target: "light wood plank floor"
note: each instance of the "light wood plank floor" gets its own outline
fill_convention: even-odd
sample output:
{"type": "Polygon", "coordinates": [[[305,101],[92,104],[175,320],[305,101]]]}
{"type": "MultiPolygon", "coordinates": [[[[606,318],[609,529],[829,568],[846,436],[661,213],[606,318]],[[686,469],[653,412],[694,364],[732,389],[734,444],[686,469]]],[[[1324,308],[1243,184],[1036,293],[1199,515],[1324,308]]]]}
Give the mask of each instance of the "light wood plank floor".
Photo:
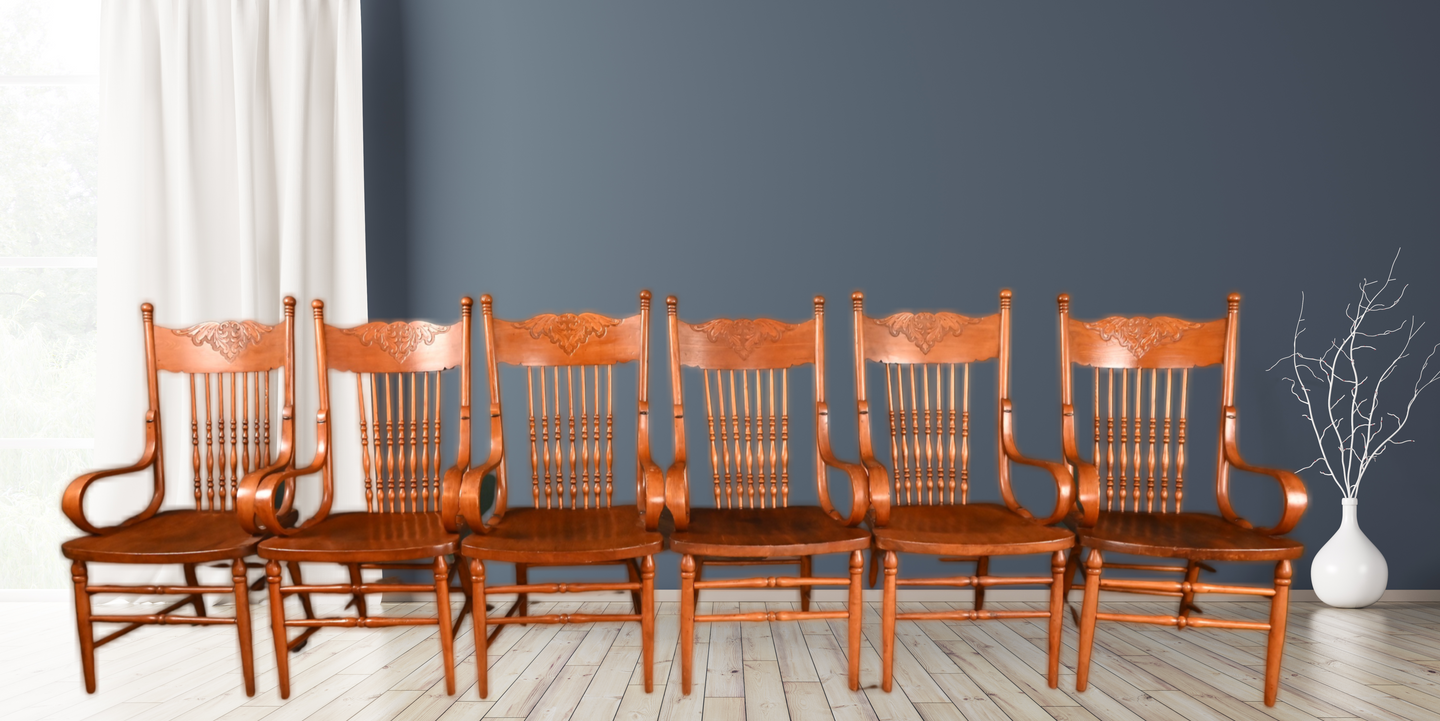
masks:
{"type": "MultiPolygon", "coordinates": [[[[867,609],[861,692],[846,689],[843,621],[757,624],[702,624],[697,627],[694,690],[688,698],[679,693],[677,604],[658,604],[655,694],[643,693],[638,624],[606,623],[508,628],[495,642],[489,656],[491,698],[482,701],[476,696],[472,635],[467,621],[457,642],[459,695],[446,697],[433,628],[322,629],[292,661],[292,698],[278,699],[271,642],[262,604],[255,606],[258,694],[248,699],[241,690],[233,630],[230,626],[145,628],[98,651],[99,693],[87,696],[80,685],[72,616],[64,603],[7,603],[0,607],[0,716],[6,719],[309,719],[313,720],[526,718],[538,721],[619,721],[668,719],[997,721],[1006,719],[1042,721],[1361,718],[1391,721],[1440,720],[1440,605],[1395,603],[1346,612],[1312,604],[1294,604],[1279,704],[1270,710],[1261,705],[1264,636],[1257,632],[1100,625],[1090,690],[1073,692],[1076,630],[1067,619],[1060,690],[1047,689],[1043,679],[1045,630],[1040,622],[899,622],[894,693],[878,690],[878,607],[867,609]]],[[[535,604],[533,613],[625,612],[629,604],[583,601],[535,604]]],[[[1212,616],[1264,619],[1264,603],[1216,603],[1205,609],[1212,616]]],[[[701,613],[789,609],[793,604],[702,602],[701,613]]],[[[396,604],[385,609],[390,615],[429,613],[426,604],[396,604]]],[[[1114,604],[1132,612],[1165,612],[1167,605],[1114,604]]],[[[940,610],[949,604],[902,604],[940,610]]],[[[1038,606],[993,603],[991,608],[1038,606]]]]}

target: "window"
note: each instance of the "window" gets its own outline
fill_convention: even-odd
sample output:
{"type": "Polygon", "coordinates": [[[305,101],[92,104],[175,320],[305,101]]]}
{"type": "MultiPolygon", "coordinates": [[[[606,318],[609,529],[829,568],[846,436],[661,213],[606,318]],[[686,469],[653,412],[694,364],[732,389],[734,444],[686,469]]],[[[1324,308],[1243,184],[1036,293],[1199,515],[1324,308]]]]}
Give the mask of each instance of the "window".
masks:
{"type": "Polygon", "coordinates": [[[58,562],[58,543],[76,532],[58,509],[65,483],[92,464],[96,312],[96,228],[97,190],[99,0],[0,0],[0,370],[0,566],[0,589],[60,589],[68,580],[65,564],[58,562]]]}

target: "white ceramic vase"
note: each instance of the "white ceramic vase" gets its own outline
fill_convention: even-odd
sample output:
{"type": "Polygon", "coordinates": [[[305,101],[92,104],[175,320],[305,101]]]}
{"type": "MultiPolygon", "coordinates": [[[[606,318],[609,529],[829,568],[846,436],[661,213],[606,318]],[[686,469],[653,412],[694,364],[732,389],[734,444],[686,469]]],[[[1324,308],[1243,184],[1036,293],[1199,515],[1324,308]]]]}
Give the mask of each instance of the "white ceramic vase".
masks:
{"type": "Polygon", "coordinates": [[[1338,530],[1316,555],[1311,566],[1312,585],[1320,600],[1330,606],[1341,608],[1360,608],[1373,604],[1381,598],[1388,583],[1388,566],[1379,549],[1367,538],[1358,525],[1357,512],[1358,499],[1342,498],[1342,521],[1338,530]]]}

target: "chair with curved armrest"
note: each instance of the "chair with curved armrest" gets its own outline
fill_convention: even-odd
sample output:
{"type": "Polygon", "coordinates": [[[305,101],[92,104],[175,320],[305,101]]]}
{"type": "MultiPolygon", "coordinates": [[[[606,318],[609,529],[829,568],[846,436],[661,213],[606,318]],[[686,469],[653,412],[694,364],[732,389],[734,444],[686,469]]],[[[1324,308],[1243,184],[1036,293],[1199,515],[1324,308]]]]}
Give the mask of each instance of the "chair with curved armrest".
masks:
{"type": "Polygon", "coordinates": [[[237,627],[246,695],[255,693],[246,557],[254,555],[265,534],[243,527],[236,511],[241,476],[262,469],[279,472],[292,464],[291,428],[293,423],[294,298],[285,299],[283,326],[264,325],[251,320],[210,322],[174,329],[154,325],[152,304],[142,304],[148,394],[143,457],[132,466],[89,473],[74,480],[63,495],[62,508],[67,517],[87,535],[63,543],[61,552],[71,560],[82,665],[87,693],[96,690],[95,649],[146,624],[233,624],[237,627]],[[195,508],[160,511],[165,494],[164,455],[159,383],[161,371],[188,375],[190,394],[190,461],[195,508]],[[99,480],[149,470],[154,478],[150,502],[139,514],[113,527],[96,527],[84,514],[84,494],[99,480]],[[88,562],[131,564],[182,564],[184,585],[141,586],[89,585],[88,562]],[[182,595],[186,597],[156,613],[123,615],[91,613],[91,593],[182,595]],[[204,563],[231,568],[232,586],[201,586],[195,569],[204,563]],[[208,616],[203,594],[235,594],[235,618],[208,616]],[[272,393],[280,397],[280,445],[272,446],[271,427],[275,409],[272,393]],[[120,623],[125,627],[96,641],[94,623],[120,623]],[[175,610],[193,604],[195,616],[175,615],[175,610]]]}
{"type": "MultiPolygon", "coordinates": [[[[1302,543],[1282,536],[1296,526],[1308,502],[1304,483],[1292,472],[1255,467],[1244,462],[1238,452],[1235,389],[1239,294],[1229,294],[1227,317],[1197,323],[1170,317],[1110,317],[1091,322],[1071,318],[1068,294],[1058,298],[1061,337],[1063,442],[1066,460],[1075,467],[1078,479],[1077,511],[1068,522],[1077,532],[1079,545],[1089,549],[1084,565],[1085,593],[1082,606],[1076,688],[1086,690],[1096,621],[1133,622],[1177,626],[1260,630],[1268,632],[1264,700],[1267,706],[1275,703],[1283,654],[1293,560],[1303,555],[1302,543]],[[1221,414],[1215,486],[1219,515],[1183,511],[1187,457],[1187,405],[1191,368],[1221,365],[1221,414]],[[1258,529],[1234,512],[1228,492],[1231,468],[1272,477],[1279,484],[1285,504],[1278,524],[1258,529]],[[1192,617],[1195,594],[1218,592],[1271,598],[1269,623],[1192,617]],[[1273,588],[1200,583],[1197,576],[1209,561],[1275,562],[1273,588]],[[1176,615],[1139,615],[1104,613],[1097,610],[1100,590],[1115,590],[1179,598],[1176,615]],[[1076,364],[1093,367],[1092,460],[1081,459],[1078,449],[1072,379],[1076,364]],[[1103,567],[1183,575],[1183,581],[1103,579],[1103,567]],[[1104,564],[1103,555],[1109,552],[1185,560],[1185,564],[1104,564]],[[1178,416],[1172,419],[1176,394],[1178,384],[1178,416]],[[1162,387],[1165,399],[1156,401],[1162,387]]],[[[1076,552],[1067,566],[1067,591],[1080,560],[1076,552]]]]}
{"type": "MultiPolygon", "coordinates": [[[[461,299],[461,321],[448,327],[424,322],[373,322],[347,329],[325,323],[323,301],[313,301],[319,393],[316,454],[308,467],[252,474],[244,479],[240,495],[240,519],[253,530],[275,534],[259,545],[258,553],[266,562],[271,619],[281,699],[289,697],[289,654],[321,627],[375,627],[437,624],[447,692],[455,694],[449,555],[456,553],[460,537],[450,529],[459,487],[458,471],[442,467],[443,378],[447,371],[459,374],[457,465],[465,468],[469,459],[470,355],[471,299],[461,299]],[[330,513],[334,494],[330,383],[330,372],[353,374],[357,395],[362,477],[346,481],[364,484],[365,512],[330,513]],[[420,569],[433,571],[437,617],[378,617],[369,615],[363,598],[366,593],[433,590],[431,584],[373,584],[362,581],[364,569],[420,569]],[[283,600],[287,594],[327,593],[351,595],[358,615],[315,619],[286,619],[283,600]],[[337,563],[349,568],[350,584],[281,586],[280,563],[337,563]],[[320,475],[320,504],[315,514],[296,525],[280,515],[291,510],[299,478],[320,475]],[[288,626],[305,629],[294,640],[288,639],[288,626]]],[[[466,600],[455,625],[471,606],[466,600]]]]}
{"type": "Polygon", "coordinates": [[[487,646],[494,636],[507,624],[637,621],[641,624],[645,691],[653,690],[654,610],[654,555],[663,549],[663,536],[657,531],[664,504],[664,475],[651,458],[649,445],[648,370],[650,292],[641,291],[639,314],[619,319],[592,313],[539,315],[519,322],[495,319],[490,295],[481,298],[490,387],[491,452],[484,464],[465,470],[459,516],[472,531],[460,548],[468,563],[476,609],[484,607],[486,593],[517,593],[517,601],[503,617],[488,618],[477,611],[474,624],[479,697],[488,696],[487,646]],[[530,507],[510,507],[499,370],[501,364],[525,368],[532,495],[530,507]],[[634,362],[636,367],[637,389],[636,483],[634,503],[614,499],[614,391],[615,367],[634,362]],[[620,615],[560,614],[528,616],[528,593],[584,592],[628,589],[632,594],[633,613],[620,615]],[[529,568],[570,566],[621,565],[627,570],[627,582],[528,583],[529,568]],[[516,584],[486,588],[486,561],[514,563],[516,584]],[[489,519],[482,519],[481,482],[490,472],[496,476],[495,507],[489,519]]]}
{"type": "Polygon", "coordinates": [[[756,621],[847,618],[850,690],[858,690],[861,634],[863,550],[870,545],[870,534],[860,527],[867,511],[867,476],[862,466],[838,460],[831,449],[824,383],[824,298],[814,298],[814,319],[796,324],[769,319],[717,319],[695,325],[678,321],[676,297],[667,298],[674,419],[675,460],[667,475],[667,504],[675,523],[669,547],[681,555],[681,654],[683,694],[690,693],[695,622],[756,621]],[[814,368],[817,506],[790,505],[788,382],[790,368],[808,365],[814,368]],[[685,433],[682,367],[697,368],[703,377],[714,507],[691,507],[685,433]],[[799,587],[802,610],[696,616],[698,592],[706,588],[762,588],[767,587],[799,587]],[[799,565],[799,576],[704,581],[703,566],[799,565]],[[809,588],[818,585],[848,585],[848,611],[809,611],[809,588]],[[811,576],[811,557],[830,553],[850,553],[849,579],[811,576]],[[829,495],[827,472],[831,467],[847,474],[853,499],[848,515],[836,511],[829,495]]]}
{"type": "MultiPolygon", "coordinates": [[[[1021,455],[1014,441],[1010,394],[1010,290],[1002,290],[998,314],[974,318],[949,312],[898,313],[881,319],[865,316],[862,293],[853,294],[858,423],[861,458],[869,473],[875,547],[883,553],[885,577],[882,610],[882,690],[892,690],[895,620],[981,620],[1015,618],[1047,618],[1049,626],[1048,683],[1057,688],[1062,625],[1065,554],[1076,542],[1071,531],[1055,527],[1070,511],[1074,483],[1065,464],[1027,458],[1021,455]],[[994,360],[997,366],[998,396],[995,419],[998,484],[1003,504],[970,502],[970,365],[994,360]],[[897,586],[974,587],[976,608],[968,610],[898,613],[897,586]],[[1010,475],[1012,462],[1048,470],[1056,491],[1056,504],[1049,516],[1037,518],[1014,498],[1010,475]],[[898,580],[898,552],[918,553],[977,563],[973,577],[898,580]],[[885,372],[885,415],[889,428],[890,469],[877,460],[871,434],[871,416],[865,377],[867,361],[883,364],[885,372]],[[983,593],[987,586],[1048,585],[1052,591],[1048,611],[983,610],[983,593]],[[988,570],[991,556],[1050,554],[1051,576],[991,576],[988,570]]],[[[880,554],[872,551],[871,582],[873,586],[880,554]]]]}

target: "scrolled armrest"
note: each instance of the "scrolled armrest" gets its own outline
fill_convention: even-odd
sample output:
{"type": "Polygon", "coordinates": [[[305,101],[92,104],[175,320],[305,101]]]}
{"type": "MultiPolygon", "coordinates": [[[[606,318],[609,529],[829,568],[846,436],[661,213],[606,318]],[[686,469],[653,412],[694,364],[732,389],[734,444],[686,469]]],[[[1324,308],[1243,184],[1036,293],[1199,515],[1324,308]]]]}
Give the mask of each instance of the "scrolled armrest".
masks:
{"type": "Polygon", "coordinates": [[[649,443],[649,405],[647,401],[639,404],[637,420],[637,459],[639,468],[641,487],[637,489],[646,530],[653,532],[658,530],[666,503],[666,481],[664,471],[653,461],[649,443]]]}
{"type": "MultiPolygon", "coordinates": [[[[499,459],[488,459],[484,464],[464,470],[456,467],[447,472],[446,483],[452,483],[455,479],[450,474],[461,474],[455,486],[459,488],[456,500],[457,506],[454,515],[444,514],[449,516],[448,524],[455,526],[447,530],[457,531],[461,522],[474,533],[483,534],[489,530],[484,518],[482,491],[484,478],[495,470],[499,464],[499,459]]],[[[497,521],[500,514],[498,499],[499,489],[497,488],[496,513],[492,514],[491,522],[497,521]]]]}
{"type": "Polygon", "coordinates": [[[1079,525],[1088,528],[1093,527],[1098,521],[1100,495],[1098,469],[1095,465],[1082,459],[1079,454],[1073,427],[1074,409],[1072,405],[1062,405],[1062,449],[1065,459],[1073,469],[1077,486],[1076,503],[1072,503],[1072,507],[1078,507],[1080,511],[1079,525]]]}
{"type": "Polygon", "coordinates": [[[883,465],[873,458],[861,458],[868,478],[868,489],[870,509],[874,511],[874,522],[876,526],[882,527],[888,524],[891,506],[890,499],[890,488],[888,472],[883,465]]]}
{"type": "Polygon", "coordinates": [[[665,476],[665,507],[670,511],[676,531],[684,531],[688,527],[689,513],[689,490],[687,464],[685,458],[677,458],[667,470],[665,476]]]}
{"type": "MultiPolygon", "coordinates": [[[[1073,500],[1074,481],[1067,466],[1063,463],[1025,457],[1018,449],[1014,440],[1011,402],[1007,399],[1002,402],[1002,424],[1001,435],[1003,452],[1010,461],[1044,469],[1050,472],[1055,482],[1057,495],[1055,507],[1050,515],[1038,520],[1043,525],[1050,525],[1059,522],[1069,514],[1073,500]]],[[[1012,509],[1024,516],[1034,517],[1014,499],[1008,488],[1004,489],[1005,500],[1012,509]]]]}
{"type": "MultiPolygon", "coordinates": [[[[1255,466],[1245,462],[1239,452],[1237,439],[1238,431],[1237,412],[1235,406],[1227,406],[1224,410],[1223,449],[1226,462],[1234,469],[1271,477],[1279,484],[1283,495],[1284,505],[1280,519],[1274,526],[1253,529],[1260,533],[1273,536],[1287,533],[1297,525],[1308,505],[1308,493],[1304,483],[1297,474],[1289,471],[1255,466]]],[[[1249,523],[1235,513],[1230,503],[1228,484],[1222,488],[1219,505],[1223,516],[1229,521],[1251,528],[1249,523]]]]}
{"type": "MultiPolygon", "coordinates": [[[[821,505],[833,517],[851,527],[858,526],[864,519],[868,511],[869,497],[869,477],[864,467],[858,464],[840,460],[834,453],[830,445],[828,407],[823,403],[817,403],[817,427],[816,436],[818,449],[821,460],[825,466],[845,472],[849,478],[852,494],[852,505],[848,518],[834,510],[828,497],[828,484],[822,483],[821,505]]],[[[817,473],[824,474],[826,469],[817,469],[817,473]]]]}
{"type": "Polygon", "coordinates": [[[85,515],[83,499],[90,486],[102,479],[136,472],[152,467],[156,459],[158,448],[156,429],[158,414],[152,410],[146,413],[146,437],[141,459],[131,466],[101,470],[84,474],[74,479],[67,487],[62,498],[62,511],[71,522],[82,531],[94,535],[104,535],[152,517],[158,510],[163,500],[163,487],[157,476],[152,493],[152,497],[146,508],[135,516],[113,526],[102,527],[91,524],[85,515]]]}

